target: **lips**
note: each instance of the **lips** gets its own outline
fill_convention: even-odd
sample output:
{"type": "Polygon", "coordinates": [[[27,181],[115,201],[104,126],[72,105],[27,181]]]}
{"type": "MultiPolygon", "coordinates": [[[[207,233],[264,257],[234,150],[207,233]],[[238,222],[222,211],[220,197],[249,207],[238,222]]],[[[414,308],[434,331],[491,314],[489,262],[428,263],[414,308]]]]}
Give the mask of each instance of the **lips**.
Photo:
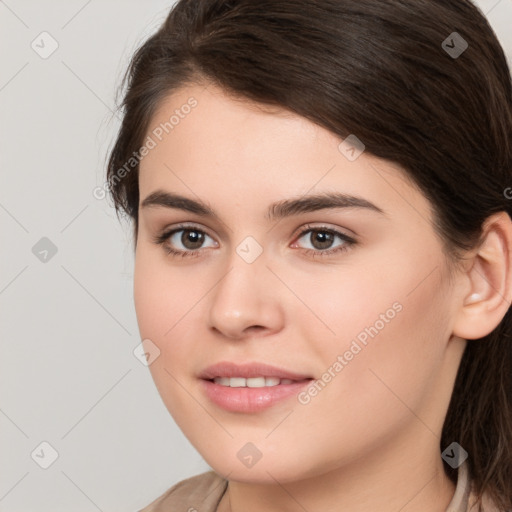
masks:
{"type": "Polygon", "coordinates": [[[312,377],[305,374],[300,374],[292,371],[258,362],[252,363],[238,364],[231,362],[220,362],[203,370],[199,375],[202,392],[215,405],[229,412],[244,413],[257,413],[292,399],[311,382],[312,377]],[[260,385],[264,380],[264,386],[260,385]]]}
{"type": "Polygon", "coordinates": [[[252,363],[239,364],[227,362],[220,362],[206,368],[199,374],[199,378],[212,381],[216,378],[240,378],[247,379],[264,377],[265,378],[278,378],[282,380],[286,379],[294,382],[312,379],[310,375],[296,373],[292,371],[258,362],[252,363]]]}

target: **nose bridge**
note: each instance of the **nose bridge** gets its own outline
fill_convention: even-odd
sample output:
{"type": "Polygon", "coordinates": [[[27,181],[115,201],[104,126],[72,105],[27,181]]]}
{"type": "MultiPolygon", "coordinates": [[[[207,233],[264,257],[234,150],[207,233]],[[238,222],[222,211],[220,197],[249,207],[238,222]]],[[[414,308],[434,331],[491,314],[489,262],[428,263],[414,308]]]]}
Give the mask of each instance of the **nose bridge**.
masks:
{"type": "Polygon", "coordinates": [[[235,246],[227,257],[227,265],[229,273],[224,280],[226,289],[233,288],[236,293],[241,290],[245,292],[249,292],[248,287],[254,287],[258,281],[266,279],[265,274],[269,273],[266,265],[268,258],[268,252],[264,251],[263,245],[258,242],[253,236],[247,236],[235,246]]]}
{"type": "Polygon", "coordinates": [[[245,329],[256,326],[272,330],[277,329],[282,319],[280,308],[276,294],[271,292],[269,280],[273,277],[267,266],[268,261],[261,245],[253,237],[246,237],[233,251],[226,263],[227,271],[219,281],[212,292],[210,307],[210,324],[218,330],[231,337],[242,337],[245,329]]]}

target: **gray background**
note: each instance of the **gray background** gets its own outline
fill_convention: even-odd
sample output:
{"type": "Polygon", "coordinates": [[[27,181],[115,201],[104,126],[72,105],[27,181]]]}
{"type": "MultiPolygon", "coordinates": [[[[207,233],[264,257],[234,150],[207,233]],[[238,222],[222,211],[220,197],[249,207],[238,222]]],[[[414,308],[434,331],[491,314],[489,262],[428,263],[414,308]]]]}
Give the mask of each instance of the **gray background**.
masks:
{"type": "MultiPolygon", "coordinates": [[[[129,58],[142,41],[159,27],[173,2],[169,0],[88,0],[56,1],[0,0],[0,168],[2,183],[0,190],[0,220],[2,231],[0,278],[0,391],[0,512],[134,511],[146,505],[177,481],[209,468],[172,421],[155,388],[148,369],[133,353],[140,341],[133,305],[131,231],[128,225],[119,223],[108,200],[94,198],[93,189],[103,184],[106,155],[120,122],[112,113],[118,84],[129,58]],[[46,469],[40,466],[51,463],[54,449],[59,457],[46,469]],[[59,44],[55,52],[43,59],[53,46],[59,44]]],[[[482,0],[477,2],[488,16],[503,45],[512,67],[512,0],[482,0]]]]}

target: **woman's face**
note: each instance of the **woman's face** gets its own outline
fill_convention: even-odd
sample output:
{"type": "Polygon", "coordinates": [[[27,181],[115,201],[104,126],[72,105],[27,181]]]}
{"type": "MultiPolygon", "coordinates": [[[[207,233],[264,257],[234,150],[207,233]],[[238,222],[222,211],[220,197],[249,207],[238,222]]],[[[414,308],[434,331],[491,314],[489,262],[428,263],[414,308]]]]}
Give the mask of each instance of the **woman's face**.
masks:
{"type": "Polygon", "coordinates": [[[331,133],[301,117],[280,111],[269,112],[226,96],[219,88],[211,87],[190,86],[168,97],[152,119],[140,172],[140,206],[135,268],[135,302],[140,332],[150,359],[150,370],[163,401],[185,435],[214,469],[234,480],[258,482],[288,481],[315,476],[375,457],[413,462],[439,452],[439,436],[465,341],[451,336],[456,291],[447,279],[447,265],[434,229],[428,201],[406,179],[398,167],[351,146],[331,133]],[[219,367],[201,378],[210,365],[228,362],[240,367],[219,367]],[[215,376],[234,377],[216,384],[205,380],[215,376]],[[273,376],[293,381],[257,378],[273,376]]]}

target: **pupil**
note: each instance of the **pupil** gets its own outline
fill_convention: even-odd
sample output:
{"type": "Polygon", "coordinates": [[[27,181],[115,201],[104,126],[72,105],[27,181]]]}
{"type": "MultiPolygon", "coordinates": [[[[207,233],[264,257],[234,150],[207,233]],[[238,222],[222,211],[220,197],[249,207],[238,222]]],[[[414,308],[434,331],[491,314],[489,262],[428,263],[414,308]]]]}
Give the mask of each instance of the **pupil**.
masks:
{"type": "Polygon", "coordinates": [[[181,239],[181,241],[185,247],[189,249],[193,249],[200,248],[203,242],[204,238],[204,234],[195,231],[189,230],[184,230],[181,239]]]}
{"type": "Polygon", "coordinates": [[[333,234],[326,232],[316,232],[311,234],[313,235],[312,239],[312,244],[315,248],[319,249],[323,249],[327,248],[332,244],[333,238],[333,234]],[[317,244],[314,243],[317,242],[317,244]]]}

